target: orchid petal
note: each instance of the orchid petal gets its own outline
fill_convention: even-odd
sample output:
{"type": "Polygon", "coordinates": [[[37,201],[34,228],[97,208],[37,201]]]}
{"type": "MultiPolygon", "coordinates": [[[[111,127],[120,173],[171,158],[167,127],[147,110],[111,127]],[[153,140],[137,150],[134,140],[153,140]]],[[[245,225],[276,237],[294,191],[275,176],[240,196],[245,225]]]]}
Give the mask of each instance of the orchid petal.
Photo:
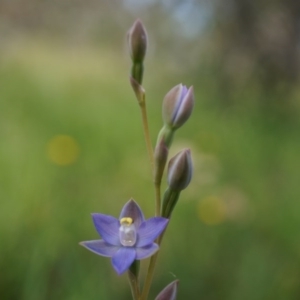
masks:
{"type": "Polygon", "coordinates": [[[112,264],[117,273],[120,275],[126,271],[131,265],[135,259],[136,257],[136,252],[135,248],[131,247],[121,247],[114,255],[112,258],[112,264]]]}
{"type": "Polygon", "coordinates": [[[122,210],[120,215],[120,219],[129,217],[133,219],[134,225],[135,223],[136,228],[139,228],[140,224],[145,220],[142,211],[137,203],[132,199],[130,199],[124,206],[122,210]]]}
{"type": "Polygon", "coordinates": [[[81,242],[80,245],[97,254],[103,256],[107,257],[111,257],[116,253],[119,248],[120,247],[110,245],[108,244],[103,240],[91,240],[93,241],[89,241],[81,242]]]}
{"type": "Polygon", "coordinates": [[[184,86],[181,84],[180,83],[178,93],[176,99],[175,97],[176,101],[173,103],[175,104],[174,109],[172,113],[173,114],[172,118],[172,122],[173,124],[178,115],[178,111],[179,111],[182,104],[184,98],[184,94],[186,91],[186,86],[184,86]]]}
{"type": "Polygon", "coordinates": [[[142,247],[147,246],[152,244],[153,242],[161,233],[166,227],[168,223],[168,219],[167,219],[160,217],[155,217],[149,219],[142,223],[140,227],[138,229],[138,238],[137,242],[136,247],[142,247]]]}
{"type": "Polygon", "coordinates": [[[119,220],[111,216],[106,215],[97,213],[93,214],[92,215],[92,216],[95,227],[97,231],[106,243],[116,246],[120,246],[119,235],[119,226],[120,228],[119,220]]]}
{"type": "Polygon", "coordinates": [[[144,259],[151,256],[156,252],[159,250],[159,246],[155,243],[153,243],[150,245],[145,247],[137,248],[136,249],[136,259],[139,260],[144,259]]]}
{"type": "Polygon", "coordinates": [[[182,124],[186,122],[189,118],[192,112],[194,105],[194,100],[193,87],[189,87],[188,91],[186,86],[183,86],[182,97],[179,104],[176,108],[176,113],[174,114],[173,121],[174,124],[182,124]]]}
{"type": "Polygon", "coordinates": [[[174,87],[166,94],[164,99],[163,102],[163,106],[162,110],[163,118],[167,124],[172,125],[172,124],[174,117],[174,110],[176,115],[180,102],[182,92],[182,88],[183,88],[182,84],[179,84],[174,87]]]}

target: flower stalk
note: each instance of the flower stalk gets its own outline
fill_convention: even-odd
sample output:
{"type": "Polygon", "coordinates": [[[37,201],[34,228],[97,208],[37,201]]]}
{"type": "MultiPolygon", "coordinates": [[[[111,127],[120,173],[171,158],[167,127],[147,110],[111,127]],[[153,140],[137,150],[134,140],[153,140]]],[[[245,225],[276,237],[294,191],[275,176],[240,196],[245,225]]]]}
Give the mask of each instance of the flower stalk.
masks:
{"type": "Polygon", "coordinates": [[[163,200],[162,213],[161,215],[168,219],[170,218],[174,208],[178,201],[180,195],[180,191],[176,191],[168,187],[164,194],[163,200]]]}
{"type": "MultiPolygon", "coordinates": [[[[141,300],[146,300],[148,299],[148,295],[150,290],[153,279],[155,268],[159,252],[156,252],[151,258],[149,264],[145,281],[141,296],[141,300]]],[[[159,246],[161,245],[165,230],[156,241],[159,246]]]]}
{"type": "Polygon", "coordinates": [[[143,129],[146,145],[149,158],[152,172],[153,174],[154,164],[154,157],[150,134],[148,122],[147,111],[146,106],[145,95],[143,96],[143,100],[140,104],[140,107],[142,118],[143,129]]]}
{"type": "Polygon", "coordinates": [[[128,270],[128,276],[129,284],[130,286],[133,299],[134,300],[139,300],[140,298],[140,290],[138,277],[139,273],[140,263],[139,261],[135,260],[132,264],[128,270]]]}
{"type": "MultiPolygon", "coordinates": [[[[112,216],[99,213],[92,214],[94,225],[102,239],[82,242],[79,244],[98,255],[111,258],[112,265],[117,274],[121,275],[127,272],[133,300],[147,300],[153,279],[155,268],[164,234],[181,193],[190,183],[192,175],[192,163],[190,149],[184,149],[169,160],[168,164],[167,177],[168,186],[163,196],[163,203],[161,203],[161,186],[168,159],[169,150],[172,144],[175,133],[189,118],[192,112],[194,104],[194,96],[193,87],[189,87],[179,84],[172,88],[163,99],[162,110],[163,126],[159,133],[154,151],[152,145],[149,129],[146,105],[146,93],[142,84],[144,72],[144,61],[148,43],[146,30],[141,21],[137,19],[129,31],[127,37],[129,52],[132,61],[131,72],[129,77],[131,85],[140,108],[144,135],[151,168],[155,192],[155,216],[146,220],[142,211],[137,203],[132,198],[124,205],[118,219],[112,216]],[[140,290],[139,274],[140,260],[148,258],[150,258],[143,289],[140,290]]],[[[175,300],[177,295],[178,281],[177,279],[166,286],[154,300],[175,300]]]]}
{"type": "Polygon", "coordinates": [[[143,129],[147,150],[150,161],[152,173],[153,173],[154,164],[153,149],[151,141],[149,128],[147,115],[146,102],[145,90],[142,86],[143,75],[144,71],[144,67],[143,63],[147,49],[147,43],[148,43],[146,30],[141,21],[138,18],[134,23],[130,29],[127,36],[128,47],[130,56],[132,60],[132,64],[130,78],[130,83],[136,96],[137,100],[139,104],[142,118],[143,129]]]}

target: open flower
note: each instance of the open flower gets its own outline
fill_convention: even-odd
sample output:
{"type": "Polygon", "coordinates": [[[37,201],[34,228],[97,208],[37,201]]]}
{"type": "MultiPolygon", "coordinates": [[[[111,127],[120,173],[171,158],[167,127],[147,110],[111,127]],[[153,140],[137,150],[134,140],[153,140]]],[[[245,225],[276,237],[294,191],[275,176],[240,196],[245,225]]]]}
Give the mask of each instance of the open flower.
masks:
{"type": "Polygon", "coordinates": [[[153,255],[159,248],[159,247],[154,241],[162,232],[166,227],[169,220],[161,217],[155,217],[145,220],[143,213],[137,203],[132,198],[124,206],[118,219],[111,216],[97,213],[91,215],[97,232],[101,235],[102,239],[82,242],[80,244],[96,254],[107,257],[112,257],[112,264],[114,268],[119,275],[125,272],[135,260],[141,260],[153,255]]]}

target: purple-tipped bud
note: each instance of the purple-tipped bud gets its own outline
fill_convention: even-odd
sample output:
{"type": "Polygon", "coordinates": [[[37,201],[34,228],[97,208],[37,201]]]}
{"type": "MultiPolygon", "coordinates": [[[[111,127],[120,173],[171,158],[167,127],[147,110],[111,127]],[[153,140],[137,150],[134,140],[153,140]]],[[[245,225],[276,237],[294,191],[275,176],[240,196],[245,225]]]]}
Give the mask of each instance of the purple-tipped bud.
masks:
{"type": "Polygon", "coordinates": [[[155,299],[156,300],[176,300],[177,294],[177,290],[179,282],[180,281],[176,280],[172,282],[163,289],[155,299]]]}
{"type": "Polygon", "coordinates": [[[171,189],[175,191],[180,191],[186,188],[189,184],[191,180],[192,176],[192,171],[193,167],[192,166],[191,153],[189,149],[184,149],[176,155],[169,161],[168,170],[168,184],[170,188],[171,189]]]}
{"type": "Polygon", "coordinates": [[[134,63],[142,63],[144,59],[146,53],[147,45],[147,34],[145,28],[140,20],[139,19],[134,22],[134,23],[130,29],[127,36],[130,55],[134,63]]]}
{"type": "Polygon", "coordinates": [[[173,129],[176,129],[180,127],[187,121],[191,114],[193,109],[194,103],[194,94],[192,85],[189,89],[181,84],[179,84],[171,89],[166,95],[163,101],[163,120],[165,124],[173,129]]]}

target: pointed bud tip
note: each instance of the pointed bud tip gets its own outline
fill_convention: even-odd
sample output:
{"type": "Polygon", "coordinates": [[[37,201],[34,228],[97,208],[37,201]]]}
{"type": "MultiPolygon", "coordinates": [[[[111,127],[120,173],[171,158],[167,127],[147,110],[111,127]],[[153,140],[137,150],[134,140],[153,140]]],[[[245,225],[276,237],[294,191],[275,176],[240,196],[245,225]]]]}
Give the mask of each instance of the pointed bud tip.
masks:
{"type": "Polygon", "coordinates": [[[140,19],[137,19],[129,30],[127,37],[128,44],[130,55],[134,63],[142,63],[144,59],[146,53],[147,47],[147,33],[145,28],[143,24],[140,19]]]}
{"type": "Polygon", "coordinates": [[[138,27],[138,26],[142,28],[144,28],[144,26],[141,20],[139,19],[140,18],[136,19],[132,26],[133,27],[138,27]]]}
{"type": "Polygon", "coordinates": [[[180,280],[176,280],[172,282],[163,289],[155,299],[156,300],[175,300],[177,296],[177,292],[179,281],[180,280]]]}

